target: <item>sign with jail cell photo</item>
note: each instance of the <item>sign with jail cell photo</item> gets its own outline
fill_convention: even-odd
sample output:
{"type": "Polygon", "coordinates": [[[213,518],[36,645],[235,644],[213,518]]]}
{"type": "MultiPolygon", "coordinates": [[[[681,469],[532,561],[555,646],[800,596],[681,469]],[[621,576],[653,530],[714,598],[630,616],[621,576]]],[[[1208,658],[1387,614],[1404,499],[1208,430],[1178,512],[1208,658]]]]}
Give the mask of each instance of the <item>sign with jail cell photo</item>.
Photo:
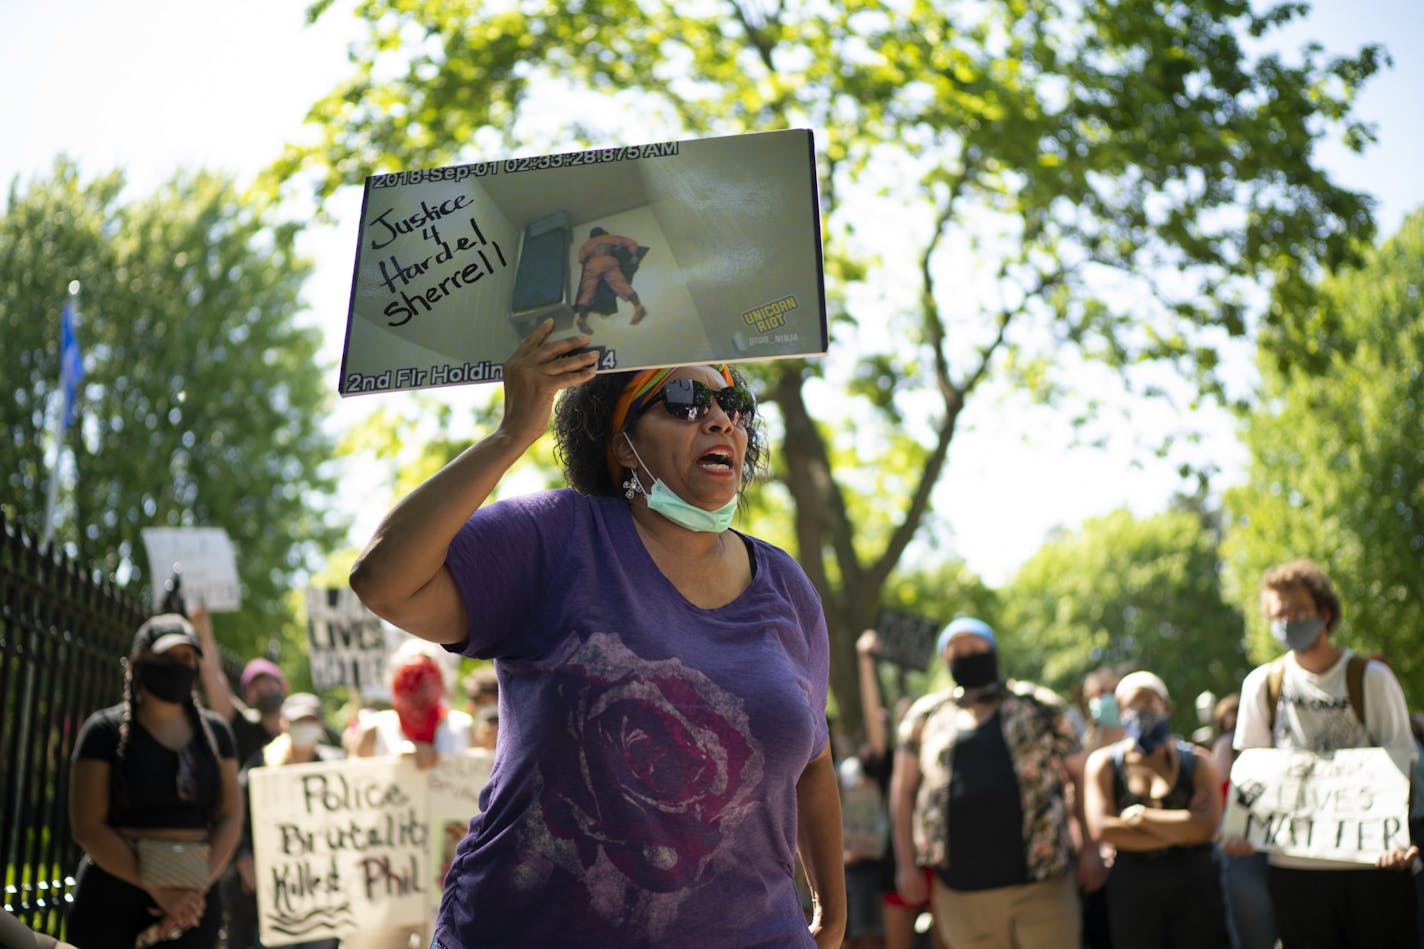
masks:
{"type": "Polygon", "coordinates": [[[504,360],[544,320],[553,320],[552,340],[587,334],[602,371],[824,354],[827,342],[814,145],[809,129],[605,148],[377,175],[366,180],[339,389],[342,395],[499,381],[504,360]]]}

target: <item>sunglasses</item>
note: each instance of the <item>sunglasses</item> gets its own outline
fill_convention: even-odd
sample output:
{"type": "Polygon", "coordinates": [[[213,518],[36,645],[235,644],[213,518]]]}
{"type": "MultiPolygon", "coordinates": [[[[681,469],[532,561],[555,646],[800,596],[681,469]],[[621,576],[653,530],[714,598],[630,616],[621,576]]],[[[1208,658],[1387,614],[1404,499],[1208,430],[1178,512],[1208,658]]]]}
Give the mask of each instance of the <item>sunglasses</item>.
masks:
{"type": "Polygon", "coordinates": [[[186,747],[178,752],[178,767],[176,783],[176,792],[180,801],[192,801],[196,796],[196,782],[194,774],[193,763],[190,751],[186,747]]]}
{"type": "Polygon", "coordinates": [[[745,428],[755,416],[756,404],[755,396],[747,389],[739,386],[730,386],[715,390],[698,381],[678,378],[669,380],[647,405],[661,400],[668,414],[683,421],[694,422],[705,418],[711,410],[714,400],[734,425],[745,428]]]}

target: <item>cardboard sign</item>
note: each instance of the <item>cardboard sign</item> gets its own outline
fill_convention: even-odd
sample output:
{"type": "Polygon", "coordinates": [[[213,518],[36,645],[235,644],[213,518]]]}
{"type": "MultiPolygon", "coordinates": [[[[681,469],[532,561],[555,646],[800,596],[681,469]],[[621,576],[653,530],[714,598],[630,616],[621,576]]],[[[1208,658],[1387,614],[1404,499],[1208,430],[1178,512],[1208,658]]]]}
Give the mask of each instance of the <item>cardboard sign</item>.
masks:
{"type": "Polygon", "coordinates": [[[164,583],[176,570],[181,578],[181,590],[186,603],[191,607],[203,602],[211,613],[240,610],[240,586],[233,547],[227,532],[223,528],[200,527],[196,528],[143,528],[141,535],[149,557],[150,576],[152,580],[154,610],[161,609],[165,594],[164,583]]]}
{"type": "Polygon", "coordinates": [[[881,645],[879,653],[880,658],[905,668],[920,670],[925,669],[931,661],[933,649],[941,624],[923,617],[890,609],[881,609],[876,620],[876,629],[881,645]]]}
{"type": "Polygon", "coordinates": [[[808,129],[591,150],[372,176],[366,182],[339,388],[341,395],[499,381],[502,363],[542,320],[554,318],[554,339],[588,332],[602,371],[823,354],[827,337],[813,140],[808,129]]]}
{"type": "Polygon", "coordinates": [[[383,622],[363,604],[349,587],[335,588],[307,588],[306,593],[307,628],[313,686],[319,691],[341,686],[369,690],[382,684],[388,655],[392,651],[383,622]]]}
{"type": "Polygon", "coordinates": [[[478,792],[489,779],[493,755],[482,750],[442,756],[431,770],[420,772],[410,756],[370,758],[252,769],[248,774],[261,942],[270,947],[347,935],[366,928],[429,923],[436,911],[444,873],[469,821],[478,811],[478,792]]]}
{"type": "Polygon", "coordinates": [[[1257,850],[1324,860],[1374,864],[1382,852],[1409,845],[1409,781],[1383,748],[1362,748],[1318,753],[1280,749],[1250,749],[1243,751],[1233,765],[1223,835],[1247,839],[1257,850]]]}

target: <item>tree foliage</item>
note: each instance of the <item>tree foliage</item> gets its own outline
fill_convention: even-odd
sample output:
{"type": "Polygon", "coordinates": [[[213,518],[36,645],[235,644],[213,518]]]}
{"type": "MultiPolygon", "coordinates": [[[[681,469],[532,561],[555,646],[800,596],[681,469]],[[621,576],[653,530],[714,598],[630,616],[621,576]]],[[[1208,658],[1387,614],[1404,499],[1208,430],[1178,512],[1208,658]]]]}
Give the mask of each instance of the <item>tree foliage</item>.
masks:
{"type": "Polygon", "coordinates": [[[1248,417],[1245,434],[1252,456],[1247,483],[1226,495],[1231,521],[1226,544],[1237,596],[1251,619],[1251,654],[1260,662],[1280,651],[1261,619],[1256,587],[1266,567],[1304,555],[1314,559],[1331,577],[1343,600],[1343,622],[1337,638],[1367,655],[1383,653],[1416,703],[1422,698],[1417,686],[1424,668],[1417,632],[1424,627],[1424,376],[1424,210],[1407,217],[1400,232],[1367,255],[1363,266],[1335,273],[1323,281],[1317,305],[1300,311],[1263,341],[1259,362],[1263,378],[1261,403],[1248,417]]]}
{"type": "Polygon", "coordinates": [[[333,448],[319,424],[328,401],[326,377],[317,364],[319,333],[297,325],[298,294],[310,266],[292,248],[295,230],[240,197],[231,181],[207,174],[181,174],[149,195],[127,201],[119,172],[84,181],[73,164],[60,159],[50,179],[12,185],[0,224],[0,374],[7,396],[0,400],[2,503],[8,515],[38,538],[45,510],[47,413],[58,410],[60,312],[70,280],[82,283],[77,331],[86,370],[66,453],[55,540],[89,565],[140,591],[167,578],[150,578],[140,530],[149,526],[212,526],[226,529],[236,548],[245,603],[241,614],[216,618],[223,641],[245,652],[259,651],[291,616],[281,599],[297,573],[344,534],[326,510],[335,483],[323,467],[333,448]]]}
{"type": "Polygon", "coordinates": [[[1347,258],[1350,235],[1370,232],[1366,199],[1334,185],[1311,159],[1315,141],[1334,134],[1361,148],[1371,133],[1350,116],[1351,97],[1384,59],[1378,48],[1328,60],[1313,46],[1295,60],[1245,49],[1305,8],[1289,2],[1255,13],[1247,0],[849,0],[834,4],[784,0],[571,0],[357,0],[366,35],[352,48],[354,74],[312,109],[318,141],[290,148],[272,170],[275,180],[311,179],[321,196],[376,172],[602,144],[806,126],[817,134],[832,353],[825,361],[771,363],[760,373],[781,425],[775,472],[790,496],[793,550],[824,598],[833,633],[832,685],[845,707],[856,707],[852,638],[876,614],[886,583],[924,524],[968,405],[993,405],[980,394],[1025,385],[1043,399],[1067,401],[1085,364],[1105,364],[1135,389],[1172,388],[1188,403],[1221,392],[1216,368],[1222,346],[1247,334],[1252,300],[1264,278],[1303,296],[1315,269],[1347,258]],[[870,522],[855,518],[856,496],[872,498],[870,522]]]}
{"type": "Polygon", "coordinates": [[[1134,663],[1163,677],[1173,698],[1173,717],[1178,733],[1189,734],[1196,726],[1193,698],[1204,689],[1220,695],[1238,690],[1246,671],[1243,616],[1223,597],[1218,558],[1218,536],[1197,514],[1176,510],[1140,520],[1121,509],[1045,544],[1020,570],[1002,592],[1004,660],[1010,672],[1041,682],[1066,695],[1088,672],[1103,665],[1134,663]]]}

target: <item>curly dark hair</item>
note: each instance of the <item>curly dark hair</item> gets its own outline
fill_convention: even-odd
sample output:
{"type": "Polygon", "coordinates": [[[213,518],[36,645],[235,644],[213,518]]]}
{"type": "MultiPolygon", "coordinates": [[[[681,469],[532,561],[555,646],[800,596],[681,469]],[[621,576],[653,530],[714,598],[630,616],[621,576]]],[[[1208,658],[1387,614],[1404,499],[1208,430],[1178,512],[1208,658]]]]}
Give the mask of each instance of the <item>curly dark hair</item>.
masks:
{"type": "MultiPolygon", "coordinates": [[[[563,390],[554,409],[553,427],[555,438],[555,453],[570,487],[582,494],[594,496],[616,496],[622,494],[624,488],[611,477],[607,467],[606,452],[610,440],[614,407],[635,372],[599,374],[588,382],[563,390]]],[[[754,416],[746,428],[747,442],[740,487],[745,490],[755,479],[761,468],[764,440],[758,416],[754,416]]],[[[735,385],[748,387],[747,378],[734,367],[730,367],[735,385]]]]}

